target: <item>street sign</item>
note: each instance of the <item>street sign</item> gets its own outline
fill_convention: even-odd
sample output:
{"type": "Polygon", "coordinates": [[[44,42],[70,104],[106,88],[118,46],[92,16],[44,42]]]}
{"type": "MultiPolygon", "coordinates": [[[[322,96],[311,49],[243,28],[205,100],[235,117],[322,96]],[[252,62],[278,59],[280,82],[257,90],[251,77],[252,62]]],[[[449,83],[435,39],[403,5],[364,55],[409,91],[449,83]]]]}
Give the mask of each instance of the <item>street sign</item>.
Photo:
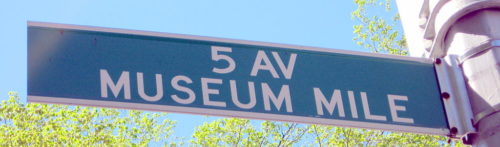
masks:
{"type": "Polygon", "coordinates": [[[195,36],[117,29],[33,22],[28,22],[28,102],[65,104],[199,114],[331,125],[350,127],[445,135],[449,132],[447,122],[433,65],[430,61],[417,58],[287,45],[195,36]]]}

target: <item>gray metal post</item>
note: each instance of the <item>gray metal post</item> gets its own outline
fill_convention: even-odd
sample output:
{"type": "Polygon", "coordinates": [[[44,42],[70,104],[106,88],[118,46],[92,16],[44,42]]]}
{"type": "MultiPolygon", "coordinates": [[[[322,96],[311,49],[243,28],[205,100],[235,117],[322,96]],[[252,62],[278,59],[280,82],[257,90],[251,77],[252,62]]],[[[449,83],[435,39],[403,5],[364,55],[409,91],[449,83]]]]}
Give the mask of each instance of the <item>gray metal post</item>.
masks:
{"type": "Polygon", "coordinates": [[[452,52],[461,53],[458,61],[461,63],[461,67],[464,74],[469,98],[474,116],[474,124],[478,132],[473,136],[468,136],[473,146],[500,146],[500,115],[499,111],[500,105],[500,9],[483,9],[468,14],[462,17],[451,26],[444,40],[445,47],[448,52],[452,52]]]}
{"type": "Polygon", "coordinates": [[[455,98],[465,103],[470,102],[468,106],[462,103],[451,103],[445,102],[450,127],[457,127],[456,131],[450,131],[450,137],[464,137],[464,143],[471,144],[475,146],[500,146],[500,31],[500,0],[417,0],[413,1],[397,0],[411,55],[425,58],[444,59],[450,70],[443,68],[436,68],[443,71],[437,75],[458,75],[455,80],[439,84],[451,93],[451,99],[455,98]]]}

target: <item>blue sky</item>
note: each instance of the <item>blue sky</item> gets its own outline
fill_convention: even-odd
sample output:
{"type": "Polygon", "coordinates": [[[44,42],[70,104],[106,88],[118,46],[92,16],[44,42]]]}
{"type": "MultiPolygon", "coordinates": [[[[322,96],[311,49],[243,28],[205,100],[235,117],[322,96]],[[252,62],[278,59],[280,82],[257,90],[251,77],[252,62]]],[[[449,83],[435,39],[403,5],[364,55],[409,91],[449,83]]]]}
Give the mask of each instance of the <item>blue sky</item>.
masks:
{"type": "MultiPolygon", "coordinates": [[[[26,35],[27,21],[36,21],[71,24],[139,30],[174,33],[227,38],[288,44],[361,51],[369,51],[356,45],[353,40],[352,26],[357,23],[351,19],[350,12],[355,9],[355,4],[348,0],[318,0],[312,1],[278,0],[179,0],[128,1],[76,0],[72,1],[62,0],[29,1],[21,0],[0,1],[0,100],[7,99],[7,91],[17,91],[25,102],[26,94],[26,64],[27,60],[26,35]]],[[[169,117],[178,121],[175,135],[189,137],[192,132],[192,128],[208,120],[213,120],[213,117],[198,116],[181,114],[174,114],[169,117]]]]}

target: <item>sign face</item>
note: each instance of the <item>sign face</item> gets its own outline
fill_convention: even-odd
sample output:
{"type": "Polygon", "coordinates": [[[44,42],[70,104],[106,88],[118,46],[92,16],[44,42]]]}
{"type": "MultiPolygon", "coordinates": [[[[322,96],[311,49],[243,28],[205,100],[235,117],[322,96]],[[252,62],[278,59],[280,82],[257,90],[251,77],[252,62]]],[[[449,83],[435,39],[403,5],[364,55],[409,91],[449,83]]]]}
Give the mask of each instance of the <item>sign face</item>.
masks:
{"type": "Polygon", "coordinates": [[[319,124],[444,135],[449,132],[446,118],[433,64],[423,59],[395,56],[277,44],[161,33],[58,24],[30,22],[28,28],[28,102],[51,103],[173,112],[223,116],[319,124]]]}

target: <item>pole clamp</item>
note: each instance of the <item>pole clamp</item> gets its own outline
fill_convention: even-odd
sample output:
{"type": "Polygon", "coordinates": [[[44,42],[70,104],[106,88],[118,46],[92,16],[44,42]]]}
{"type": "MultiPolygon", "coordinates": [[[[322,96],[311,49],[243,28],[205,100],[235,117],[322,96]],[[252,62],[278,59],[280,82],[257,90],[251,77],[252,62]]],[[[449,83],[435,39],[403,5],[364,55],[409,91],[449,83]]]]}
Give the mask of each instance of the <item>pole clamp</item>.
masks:
{"type": "Polygon", "coordinates": [[[466,50],[466,52],[458,58],[459,64],[461,64],[465,61],[472,57],[473,57],[478,54],[493,48],[496,47],[500,47],[500,39],[490,39],[480,44],[479,46],[466,50]]]}
{"type": "Polygon", "coordinates": [[[490,115],[494,114],[498,112],[500,112],[500,104],[497,104],[492,107],[479,113],[478,113],[474,116],[474,120],[473,124],[476,125],[483,119],[490,115]]]}

